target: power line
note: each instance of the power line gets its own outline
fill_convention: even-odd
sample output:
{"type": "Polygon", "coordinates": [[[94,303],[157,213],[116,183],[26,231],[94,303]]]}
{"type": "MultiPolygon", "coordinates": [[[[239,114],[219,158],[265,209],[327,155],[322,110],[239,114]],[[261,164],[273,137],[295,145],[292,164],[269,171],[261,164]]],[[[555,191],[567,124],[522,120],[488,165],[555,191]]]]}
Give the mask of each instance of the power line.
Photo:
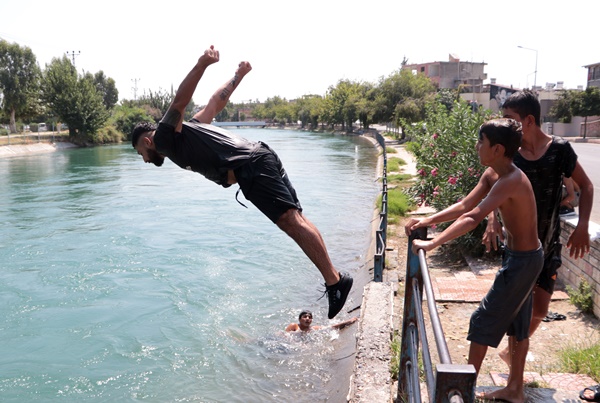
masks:
{"type": "Polygon", "coordinates": [[[131,80],[134,84],[134,87],[132,87],[134,94],[134,100],[137,100],[137,89],[138,91],[137,83],[142,79],[136,78],[135,79],[131,79],[131,80]]]}
{"type": "Polygon", "coordinates": [[[72,60],[73,66],[75,66],[75,57],[80,55],[81,53],[80,51],[74,52],[76,51],[72,51],[70,52],[68,51],[66,52],[67,56],[71,56],[72,60]]]}

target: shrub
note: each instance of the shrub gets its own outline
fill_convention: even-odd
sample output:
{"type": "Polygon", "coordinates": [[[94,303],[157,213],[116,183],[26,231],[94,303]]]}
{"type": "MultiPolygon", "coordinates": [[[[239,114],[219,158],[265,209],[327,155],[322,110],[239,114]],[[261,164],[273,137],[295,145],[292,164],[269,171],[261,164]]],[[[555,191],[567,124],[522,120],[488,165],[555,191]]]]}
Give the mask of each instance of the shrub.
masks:
{"type": "Polygon", "coordinates": [[[566,287],[570,302],[578,308],[585,313],[593,313],[593,297],[592,286],[585,280],[583,280],[579,283],[578,290],[576,290],[569,286],[566,287]]]}
{"type": "MultiPolygon", "coordinates": [[[[479,126],[490,117],[490,112],[480,113],[475,112],[464,102],[455,102],[450,111],[443,103],[433,101],[427,104],[425,121],[414,125],[406,125],[409,137],[413,140],[406,146],[415,156],[418,174],[415,184],[410,188],[410,192],[418,205],[430,206],[439,211],[461,200],[474,188],[485,168],[479,164],[476,148],[479,126]]],[[[460,249],[477,255],[483,253],[484,249],[480,242],[486,223],[481,223],[475,230],[457,239],[455,243],[460,249]]],[[[450,223],[439,224],[440,229],[446,228],[450,223]]]]}
{"type": "Polygon", "coordinates": [[[119,131],[112,125],[107,125],[101,129],[95,134],[91,137],[91,141],[95,144],[103,144],[118,143],[124,141],[124,134],[119,131]]]}
{"type": "Polygon", "coordinates": [[[123,140],[129,140],[132,131],[136,124],[142,121],[154,122],[154,118],[147,113],[143,108],[137,107],[133,107],[126,105],[121,105],[114,108],[111,117],[109,121],[119,132],[123,133],[123,140]]]}

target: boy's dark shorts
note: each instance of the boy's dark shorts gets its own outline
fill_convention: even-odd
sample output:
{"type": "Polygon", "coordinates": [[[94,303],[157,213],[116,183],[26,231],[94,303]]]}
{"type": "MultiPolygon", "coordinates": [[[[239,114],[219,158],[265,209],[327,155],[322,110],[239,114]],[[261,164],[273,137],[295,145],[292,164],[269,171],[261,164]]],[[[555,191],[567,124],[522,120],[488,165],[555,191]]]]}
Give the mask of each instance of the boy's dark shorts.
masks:
{"type": "Polygon", "coordinates": [[[561,252],[562,246],[560,243],[556,243],[552,249],[544,256],[544,261],[543,268],[536,285],[550,294],[553,293],[557,277],[557,273],[562,263],[561,252]]]}
{"type": "Polygon", "coordinates": [[[529,330],[532,312],[532,291],[541,270],[543,262],[543,252],[541,247],[534,251],[522,252],[505,249],[503,258],[502,267],[498,272],[491,288],[471,317],[467,340],[480,344],[497,348],[505,334],[513,336],[519,341],[529,337],[529,330]]]}
{"type": "Polygon", "coordinates": [[[264,214],[274,223],[288,210],[292,207],[302,212],[302,208],[298,199],[296,193],[280,160],[276,153],[265,144],[261,142],[261,148],[246,164],[234,170],[235,177],[246,199],[250,201],[264,214]]]}

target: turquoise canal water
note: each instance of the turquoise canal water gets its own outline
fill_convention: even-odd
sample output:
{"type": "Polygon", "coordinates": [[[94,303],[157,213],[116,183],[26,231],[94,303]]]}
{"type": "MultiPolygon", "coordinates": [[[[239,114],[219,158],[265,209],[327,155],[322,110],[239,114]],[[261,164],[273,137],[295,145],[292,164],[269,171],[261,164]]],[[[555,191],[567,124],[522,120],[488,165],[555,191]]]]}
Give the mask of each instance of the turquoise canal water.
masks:
{"type": "MultiPolygon", "coordinates": [[[[167,161],[161,169],[144,163],[129,144],[0,158],[0,401],[58,401],[245,402],[324,401],[330,375],[327,370],[332,353],[330,340],[337,335],[331,330],[297,339],[281,332],[293,320],[304,307],[314,311],[315,324],[326,324],[326,298],[319,301],[322,279],[297,245],[240,195],[248,210],[235,201],[236,186],[224,189],[167,161]]],[[[354,272],[363,264],[370,237],[374,205],[380,186],[376,180],[377,149],[365,138],[278,130],[239,129],[241,136],[264,141],[278,152],[303,204],[305,214],[320,228],[337,269],[354,272]]],[[[345,312],[335,320],[350,318],[345,312]]]]}

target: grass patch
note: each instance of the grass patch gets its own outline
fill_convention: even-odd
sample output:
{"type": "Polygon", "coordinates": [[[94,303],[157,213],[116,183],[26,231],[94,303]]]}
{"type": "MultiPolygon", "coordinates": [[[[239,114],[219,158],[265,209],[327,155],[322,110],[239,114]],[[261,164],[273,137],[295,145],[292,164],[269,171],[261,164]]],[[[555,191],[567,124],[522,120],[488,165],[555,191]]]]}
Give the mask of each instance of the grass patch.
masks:
{"type": "Polygon", "coordinates": [[[390,174],[392,175],[387,175],[387,180],[388,186],[391,184],[398,184],[404,186],[410,186],[410,181],[412,181],[413,176],[410,174],[390,174]]]}
{"type": "MultiPolygon", "coordinates": [[[[395,216],[404,217],[407,212],[414,210],[415,204],[408,195],[406,195],[401,189],[395,188],[393,189],[388,189],[387,195],[388,195],[387,211],[388,215],[388,220],[395,216]]],[[[381,210],[381,194],[378,199],[378,205],[381,210]]]]}
{"type": "Polygon", "coordinates": [[[405,165],[406,165],[406,161],[398,157],[387,158],[387,171],[390,172],[396,172],[400,171],[400,166],[405,165]]]}
{"type": "Polygon", "coordinates": [[[559,352],[560,364],[560,372],[583,374],[587,375],[594,379],[596,382],[600,382],[600,343],[596,343],[587,347],[567,347],[559,352]]]}
{"type": "Polygon", "coordinates": [[[401,337],[397,334],[395,334],[390,346],[391,350],[390,371],[392,380],[397,380],[398,378],[400,361],[401,343],[401,337]]]}
{"type": "Polygon", "coordinates": [[[535,381],[532,381],[524,383],[524,387],[533,388],[548,388],[549,386],[546,382],[534,380],[535,381]]]}
{"type": "Polygon", "coordinates": [[[396,153],[398,152],[396,148],[390,147],[386,147],[386,153],[396,153]]]}

